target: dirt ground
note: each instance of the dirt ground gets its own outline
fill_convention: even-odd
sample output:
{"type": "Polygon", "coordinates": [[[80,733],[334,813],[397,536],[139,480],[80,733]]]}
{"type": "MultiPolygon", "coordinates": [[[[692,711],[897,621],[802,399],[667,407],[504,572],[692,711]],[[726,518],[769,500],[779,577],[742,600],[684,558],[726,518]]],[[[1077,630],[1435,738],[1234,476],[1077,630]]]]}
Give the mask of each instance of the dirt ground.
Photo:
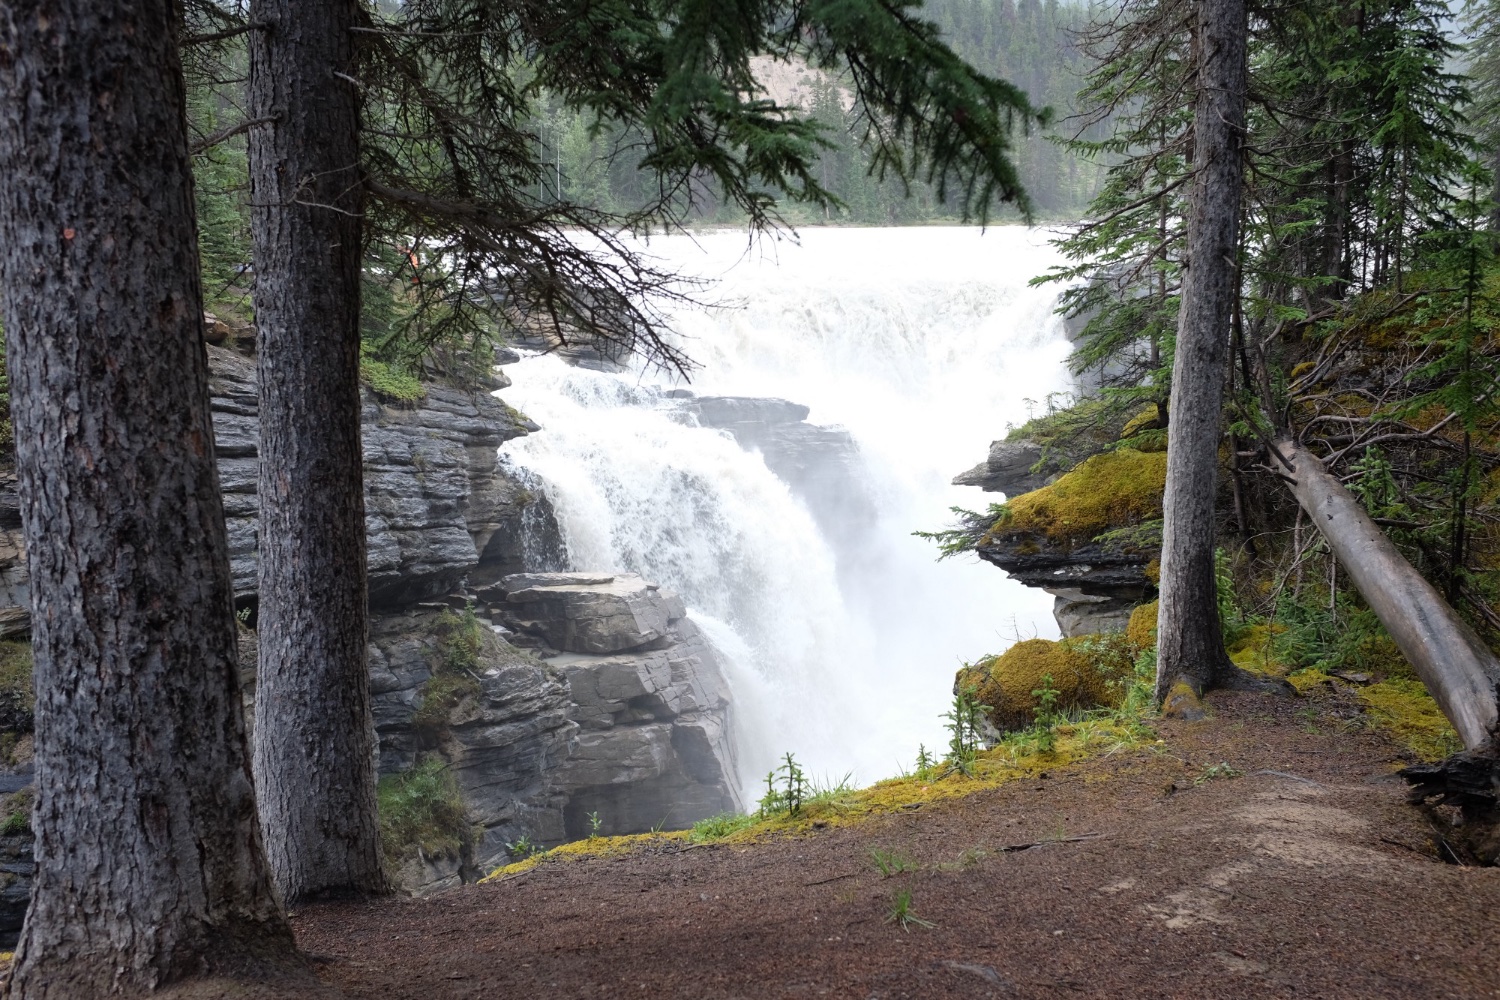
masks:
{"type": "Polygon", "coordinates": [[[1404,802],[1398,747],[1352,723],[1347,705],[1253,694],[1213,696],[1214,718],[1198,723],[1161,722],[1159,748],[1093,761],[965,799],[930,804],[859,825],[736,847],[670,845],[621,857],[544,864],[526,875],[430,897],[307,908],[293,917],[299,942],[316,957],[320,979],[351,997],[375,1000],[548,997],[755,998],[775,997],[922,998],[1448,998],[1500,997],[1500,870],[1465,868],[1437,860],[1439,832],[1404,802]],[[933,925],[902,928],[887,919],[902,892],[910,892],[910,912],[933,925]],[[871,849],[909,857],[916,870],[882,876],[871,849]],[[1223,763],[1241,776],[1210,776],[1223,763]]]}

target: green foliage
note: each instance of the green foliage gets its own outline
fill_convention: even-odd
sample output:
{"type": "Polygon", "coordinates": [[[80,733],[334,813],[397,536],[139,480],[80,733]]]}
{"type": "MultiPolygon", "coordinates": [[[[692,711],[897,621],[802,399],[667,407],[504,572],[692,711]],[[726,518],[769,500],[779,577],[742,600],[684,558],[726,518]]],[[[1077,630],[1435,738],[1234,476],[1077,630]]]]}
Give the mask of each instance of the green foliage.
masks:
{"type": "Polygon", "coordinates": [[[587,814],[590,828],[589,839],[597,839],[599,835],[602,825],[602,821],[597,811],[594,811],[587,814]]]}
{"type": "Polygon", "coordinates": [[[429,857],[457,857],[472,841],[473,833],[460,790],[445,761],[436,754],[421,759],[410,771],[380,777],[378,788],[378,800],[382,846],[387,858],[395,862],[419,852],[429,857]]]}
{"type": "Polygon", "coordinates": [[[911,927],[915,926],[928,929],[935,928],[935,924],[916,915],[912,907],[912,893],[910,889],[901,889],[894,894],[892,904],[886,916],[886,922],[895,924],[904,931],[909,931],[911,927]]]}
{"type": "Polygon", "coordinates": [[[919,750],[915,765],[914,776],[919,780],[928,780],[936,774],[940,761],[936,758],[926,749],[925,744],[919,744],[919,750]]]}
{"type": "Polygon", "coordinates": [[[514,860],[523,860],[545,852],[545,848],[532,842],[529,835],[523,835],[513,842],[508,842],[504,844],[505,849],[510,857],[514,860]]]}
{"type": "Polygon", "coordinates": [[[812,785],[792,753],[788,752],[784,755],[782,764],[766,776],[766,793],[759,802],[759,817],[764,818],[783,812],[789,817],[795,816],[801,811],[805,800],[813,791],[812,785]]]}
{"type": "Polygon", "coordinates": [[[883,878],[888,878],[896,874],[906,873],[915,871],[917,866],[912,860],[895,851],[876,848],[872,848],[869,853],[877,869],[883,878]]]}
{"type": "Polygon", "coordinates": [[[446,609],[440,613],[430,626],[437,641],[437,659],[432,676],[422,687],[423,701],[413,716],[413,724],[424,728],[441,728],[447,724],[450,712],[465,700],[482,696],[483,689],[475,673],[483,646],[484,625],[480,622],[473,606],[469,605],[462,612],[446,609]]]}
{"type": "Polygon", "coordinates": [[[14,714],[29,717],[34,710],[35,700],[33,681],[33,657],[30,642],[11,640],[0,640],[0,696],[14,714]]]}
{"type": "Polygon", "coordinates": [[[1055,729],[1059,719],[1057,704],[1059,693],[1050,674],[1042,676],[1040,687],[1030,692],[1037,704],[1035,728],[1038,738],[1038,747],[1042,753],[1051,753],[1055,748],[1055,729]]]}
{"type": "Polygon", "coordinates": [[[418,377],[400,364],[381,361],[369,356],[362,356],[360,363],[360,379],[380,397],[388,402],[411,403],[422,400],[426,395],[426,388],[418,377]]]}
{"type": "Polygon", "coordinates": [[[1194,780],[1195,786],[1200,786],[1215,780],[1236,778],[1242,776],[1243,772],[1223,761],[1205,768],[1194,780]]]}
{"type": "Polygon", "coordinates": [[[982,721],[991,708],[978,702],[977,687],[960,685],[956,688],[952,705],[943,716],[950,736],[949,745],[944,761],[951,769],[971,775],[974,762],[983,745],[982,730],[982,721]]]}
{"type": "Polygon", "coordinates": [[[0,820],[0,836],[15,836],[26,835],[32,832],[30,824],[31,815],[35,801],[34,787],[29,786],[5,797],[0,807],[3,816],[0,820]]]}
{"type": "Polygon", "coordinates": [[[761,816],[724,813],[695,822],[691,830],[690,839],[695,843],[705,843],[723,839],[739,831],[754,825],[760,820],[761,816]]]}

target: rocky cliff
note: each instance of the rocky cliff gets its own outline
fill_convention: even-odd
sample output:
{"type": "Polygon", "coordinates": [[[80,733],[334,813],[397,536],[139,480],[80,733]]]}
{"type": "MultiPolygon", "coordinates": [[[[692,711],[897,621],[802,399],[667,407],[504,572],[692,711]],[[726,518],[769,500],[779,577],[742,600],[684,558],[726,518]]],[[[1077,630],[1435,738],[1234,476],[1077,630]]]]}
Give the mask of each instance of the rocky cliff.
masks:
{"type": "MultiPolygon", "coordinates": [[[[999,567],[1025,585],[1042,589],[1055,597],[1053,614],[1064,637],[1124,631],[1132,609],[1155,595],[1155,570],[1160,551],[1160,522],[1141,518],[1142,510],[1132,510],[1122,524],[1099,515],[1119,506],[1108,495],[1119,484],[1121,495],[1141,486],[1137,482],[1113,484],[1104,469],[1133,463],[1114,461],[1112,456],[1145,456],[1133,449],[1100,454],[1098,459],[1086,458],[1072,472],[1039,442],[1023,439],[992,442],[987,461],[953,479],[955,485],[972,485],[1006,495],[1006,507],[1029,510],[1031,517],[1022,519],[991,513],[992,524],[973,545],[977,556],[999,567]],[[1043,494],[1066,493],[1071,485],[1074,496],[1047,496],[1043,494]],[[1093,491],[1094,497],[1077,497],[1079,490],[1093,491]],[[1068,526],[1069,514],[1080,523],[1068,526]]],[[[1160,486],[1147,485],[1145,506],[1155,503],[1155,517],[1160,518],[1160,486]]]]}
{"type": "MultiPolygon", "coordinates": [[[[556,524],[542,493],[498,465],[497,446],[538,428],[491,395],[432,384],[418,403],[390,403],[365,389],[362,412],[372,618],[369,655],[383,781],[397,781],[417,767],[436,764],[455,789],[462,815],[450,848],[396,847],[391,863],[404,887],[419,893],[457,883],[509,859],[516,844],[552,844],[588,834],[590,812],[611,832],[638,832],[665,822],[672,828],[737,806],[726,686],[721,669],[678,600],[633,577],[593,583],[574,577],[516,577],[522,571],[558,569],[563,559],[556,524]],[[454,628],[466,631],[456,657],[454,628]]],[[[253,623],[256,581],[257,395],[253,360],[230,350],[210,346],[212,405],[237,601],[253,623]]],[[[0,478],[0,638],[25,638],[29,630],[29,600],[14,478],[0,478]]],[[[18,929],[28,892],[29,835],[0,838],[0,944],[18,929]]],[[[0,791],[12,792],[30,782],[25,739],[0,746],[11,759],[0,770],[0,791]]],[[[253,696],[254,632],[245,629],[241,649],[247,696],[253,696]]]]}

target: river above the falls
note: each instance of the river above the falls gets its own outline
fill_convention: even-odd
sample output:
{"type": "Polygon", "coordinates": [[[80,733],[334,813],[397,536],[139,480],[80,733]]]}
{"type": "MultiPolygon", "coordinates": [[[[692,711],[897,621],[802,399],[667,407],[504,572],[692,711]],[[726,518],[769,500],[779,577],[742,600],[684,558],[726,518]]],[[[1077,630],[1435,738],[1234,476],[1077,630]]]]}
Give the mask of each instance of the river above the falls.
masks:
{"type": "Polygon", "coordinates": [[[955,670],[1020,638],[1056,636],[1051,597],[969,557],[937,562],[937,547],[911,533],[945,527],[954,504],[977,510],[999,498],[949,481],[985,458],[989,443],[1072,385],[1063,364],[1070,349],[1054,308],[1060,288],[1027,283],[1059,260],[1044,231],[1019,227],[809,228],[792,240],[749,242],[742,231],[653,237],[645,246],[662,266],[712,282],[694,295],[713,309],[680,308],[670,317],[677,342],[699,366],[688,382],[647,369],[611,373],[570,366],[554,354],[527,358],[505,369],[515,384],[501,394],[543,428],[503,447],[502,458],[544,490],[556,514],[570,570],[631,572],[679,592],[722,656],[730,679],[744,799],[754,803],[766,773],[788,751],[816,781],[868,783],[912,767],[920,744],[941,755],[955,670]],[[823,435],[795,461],[743,446],[693,400],[721,396],[785,399],[808,407],[807,423],[847,430],[823,435]]]}

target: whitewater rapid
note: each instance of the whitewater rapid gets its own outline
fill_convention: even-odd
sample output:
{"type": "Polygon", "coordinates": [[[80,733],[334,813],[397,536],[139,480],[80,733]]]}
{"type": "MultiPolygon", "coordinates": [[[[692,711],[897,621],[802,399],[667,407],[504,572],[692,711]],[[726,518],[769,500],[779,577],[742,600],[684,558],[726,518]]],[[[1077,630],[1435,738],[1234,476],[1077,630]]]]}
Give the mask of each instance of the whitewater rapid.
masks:
{"type": "Polygon", "coordinates": [[[936,563],[936,548],[911,532],[944,527],[954,504],[976,509],[998,498],[948,481],[984,458],[989,442],[1070,388],[1064,364],[1069,348],[1054,308],[1059,288],[1027,283],[1059,260],[1041,230],[924,228],[802,230],[797,239],[751,245],[740,231],[654,238],[645,249],[662,264],[713,283],[697,296],[716,308],[678,310],[671,318],[677,341],[700,366],[688,386],[695,394],[777,397],[810,406],[809,422],[847,428],[858,446],[857,481],[879,515],[853,538],[829,538],[793,490],[723,431],[698,426],[667,393],[684,385],[651,370],[608,374],[568,366],[555,356],[531,357],[506,369],[515,384],[501,394],[544,428],[501,449],[503,460],[538,481],[554,507],[571,570],[633,572],[679,592],[727,663],[746,800],[781,754],[790,750],[817,780],[865,783],[911,768],[920,744],[940,749],[955,669],[1020,638],[1056,636],[1051,597],[970,558],[936,563]]]}

